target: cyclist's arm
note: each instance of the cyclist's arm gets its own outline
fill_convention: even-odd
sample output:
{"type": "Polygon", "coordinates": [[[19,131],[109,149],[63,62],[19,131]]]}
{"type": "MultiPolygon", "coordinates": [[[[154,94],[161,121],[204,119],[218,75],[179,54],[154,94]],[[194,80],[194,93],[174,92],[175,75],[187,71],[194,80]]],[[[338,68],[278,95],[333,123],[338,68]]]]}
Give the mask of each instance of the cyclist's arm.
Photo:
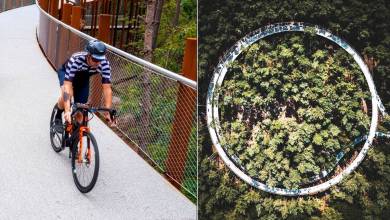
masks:
{"type": "Polygon", "coordinates": [[[109,83],[103,83],[102,86],[103,90],[104,102],[104,107],[107,108],[111,108],[112,106],[112,91],[111,84],[109,83]]]}
{"type": "Polygon", "coordinates": [[[102,82],[104,101],[104,107],[107,108],[111,108],[112,106],[112,97],[111,78],[111,69],[110,64],[108,60],[103,60],[105,61],[102,61],[98,68],[98,70],[101,74],[102,78],[102,82]]]}
{"type": "Polygon", "coordinates": [[[71,111],[70,106],[71,98],[73,94],[73,89],[72,82],[75,76],[76,72],[80,69],[81,65],[80,64],[81,60],[80,56],[76,57],[75,58],[73,54],[72,56],[68,62],[65,75],[64,84],[63,96],[64,106],[64,112],[66,113],[70,113],[71,111]]]}
{"type": "Polygon", "coordinates": [[[71,97],[73,93],[73,91],[72,82],[70,81],[65,80],[64,83],[63,97],[64,103],[64,109],[65,113],[70,112],[70,103],[71,97]]]}

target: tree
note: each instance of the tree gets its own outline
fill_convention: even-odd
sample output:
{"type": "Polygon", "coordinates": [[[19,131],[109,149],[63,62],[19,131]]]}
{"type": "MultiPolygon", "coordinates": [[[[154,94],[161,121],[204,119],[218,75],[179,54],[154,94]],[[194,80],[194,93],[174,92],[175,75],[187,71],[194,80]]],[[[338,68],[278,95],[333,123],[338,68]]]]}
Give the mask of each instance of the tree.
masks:
{"type": "MultiPolygon", "coordinates": [[[[153,58],[153,52],[156,46],[156,42],[160,23],[161,14],[162,12],[163,0],[148,0],[147,3],[145,22],[144,50],[144,59],[151,62],[153,58]]],[[[140,146],[143,150],[146,150],[147,140],[146,142],[149,131],[150,122],[151,102],[151,93],[150,70],[145,69],[143,77],[143,85],[144,91],[142,99],[142,116],[143,121],[142,130],[142,134],[140,138],[141,141],[140,146]]]]}
{"type": "Polygon", "coordinates": [[[176,0],[176,6],[175,15],[172,21],[172,24],[175,28],[178,25],[180,13],[181,5],[180,7],[181,1],[182,0],[176,0]]]}

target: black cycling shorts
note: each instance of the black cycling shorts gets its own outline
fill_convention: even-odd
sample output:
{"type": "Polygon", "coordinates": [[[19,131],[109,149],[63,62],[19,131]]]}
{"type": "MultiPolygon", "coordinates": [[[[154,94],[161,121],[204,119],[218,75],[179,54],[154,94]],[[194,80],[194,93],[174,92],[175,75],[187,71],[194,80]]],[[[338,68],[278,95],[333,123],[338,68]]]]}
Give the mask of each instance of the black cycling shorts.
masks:
{"type": "MultiPolygon", "coordinates": [[[[88,102],[89,92],[89,79],[90,75],[88,71],[82,71],[76,73],[74,78],[72,82],[73,88],[73,92],[74,102],[77,103],[82,103],[84,104],[88,102]]],[[[63,86],[65,78],[65,70],[62,66],[58,71],[58,75],[60,86],[63,86]]]]}

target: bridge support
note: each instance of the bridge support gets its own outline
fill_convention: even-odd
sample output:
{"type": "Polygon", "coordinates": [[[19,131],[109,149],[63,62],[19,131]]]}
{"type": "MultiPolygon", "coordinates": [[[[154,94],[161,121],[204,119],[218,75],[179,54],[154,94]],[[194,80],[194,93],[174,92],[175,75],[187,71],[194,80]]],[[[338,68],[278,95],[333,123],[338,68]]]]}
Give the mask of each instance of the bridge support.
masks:
{"type": "MultiPolygon", "coordinates": [[[[66,29],[61,26],[60,25],[58,31],[59,33],[57,46],[56,67],[57,68],[58,68],[69,58],[70,54],[68,51],[69,45],[69,33],[70,31],[66,29]]],[[[64,3],[61,12],[62,12],[61,16],[61,20],[67,25],[71,25],[72,4],[68,3],[64,3]]]]}
{"type": "MultiPolygon", "coordinates": [[[[175,115],[171,135],[167,158],[165,162],[167,175],[178,182],[174,184],[181,184],[184,178],[186,163],[191,132],[194,126],[192,123],[194,115],[196,108],[196,90],[193,89],[183,84],[180,84],[179,89],[175,115]]],[[[182,71],[184,76],[196,81],[196,72],[197,56],[196,51],[197,40],[194,38],[187,38],[183,62],[183,67],[182,71]]]]}
{"type": "MultiPolygon", "coordinates": [[[[99,22],[98,28],[99,26],[97,38],[98,39],[108,44],[110,44],[110,25],[111,15],[107,14],[101,14],[100,16],[99,14],[99,19],[98,24],[99,22]]],[[[92,77],[91,82],[91,95],[90,102],[92,106],[101,106],[102,104],[102,94],[101,75],[97,74],[92,77]]]]}
{"type": "MultiPolygon", "coordinates": [[[[81,29],[81,14],[82,8],[79,6],[72,6],[71,21],[71,26],[76,29],[79,30],[81,29]]],[[[70,34],[69,45],[69,54],[71,54],[80,50],[80,37],[74,34],[70,34]]]]}
{"type": "Polygon", "coordinates": [[[5,0],[5,9],[8,10],[13,8],[12,5],[12,0],[5,0]]]}
{"type": "Polygon", "coordinates": [[[46,12],[48,12],[49,0],[39,0],[39,2],[38,2],[43,10],[46,12]]]}
{"type": "MultiPolygon", "coordinates": [[[[47,56],[53,65],[55,65],[56,56],[57,52],[56,53],[57,38],[58,34],[57,33],[57,27],[58,25],[53,21],[49,21],[48,43],[48,47],[47,56]]],[[[59,0],[49,0],[49,14],[56,18],[58,18],[58,6],[59,0]]]]}

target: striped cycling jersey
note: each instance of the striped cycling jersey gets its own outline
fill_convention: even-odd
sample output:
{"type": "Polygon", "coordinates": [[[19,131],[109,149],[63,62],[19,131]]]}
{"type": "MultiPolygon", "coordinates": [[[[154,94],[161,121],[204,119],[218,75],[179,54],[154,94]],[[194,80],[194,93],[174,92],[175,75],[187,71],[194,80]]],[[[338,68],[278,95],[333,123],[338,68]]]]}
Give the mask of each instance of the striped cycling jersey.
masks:
{"type": "Polygon", "coordinates": [[[87,57],[88,53],[86,52],[76,52],[78,53],[74,53],[64,65],[66,73],[65,74],[65,81],[70,81],[72,82],[76,74],[86,74],[86,72],[88,72],[90,76],[94,74],[99,73],[102,75],[102,83],[111,83],[111,70],[109,62],[107,59],[100,62],[100,63],[97,68],[93,68],[88,65],[87,62],[87,57]]]}

